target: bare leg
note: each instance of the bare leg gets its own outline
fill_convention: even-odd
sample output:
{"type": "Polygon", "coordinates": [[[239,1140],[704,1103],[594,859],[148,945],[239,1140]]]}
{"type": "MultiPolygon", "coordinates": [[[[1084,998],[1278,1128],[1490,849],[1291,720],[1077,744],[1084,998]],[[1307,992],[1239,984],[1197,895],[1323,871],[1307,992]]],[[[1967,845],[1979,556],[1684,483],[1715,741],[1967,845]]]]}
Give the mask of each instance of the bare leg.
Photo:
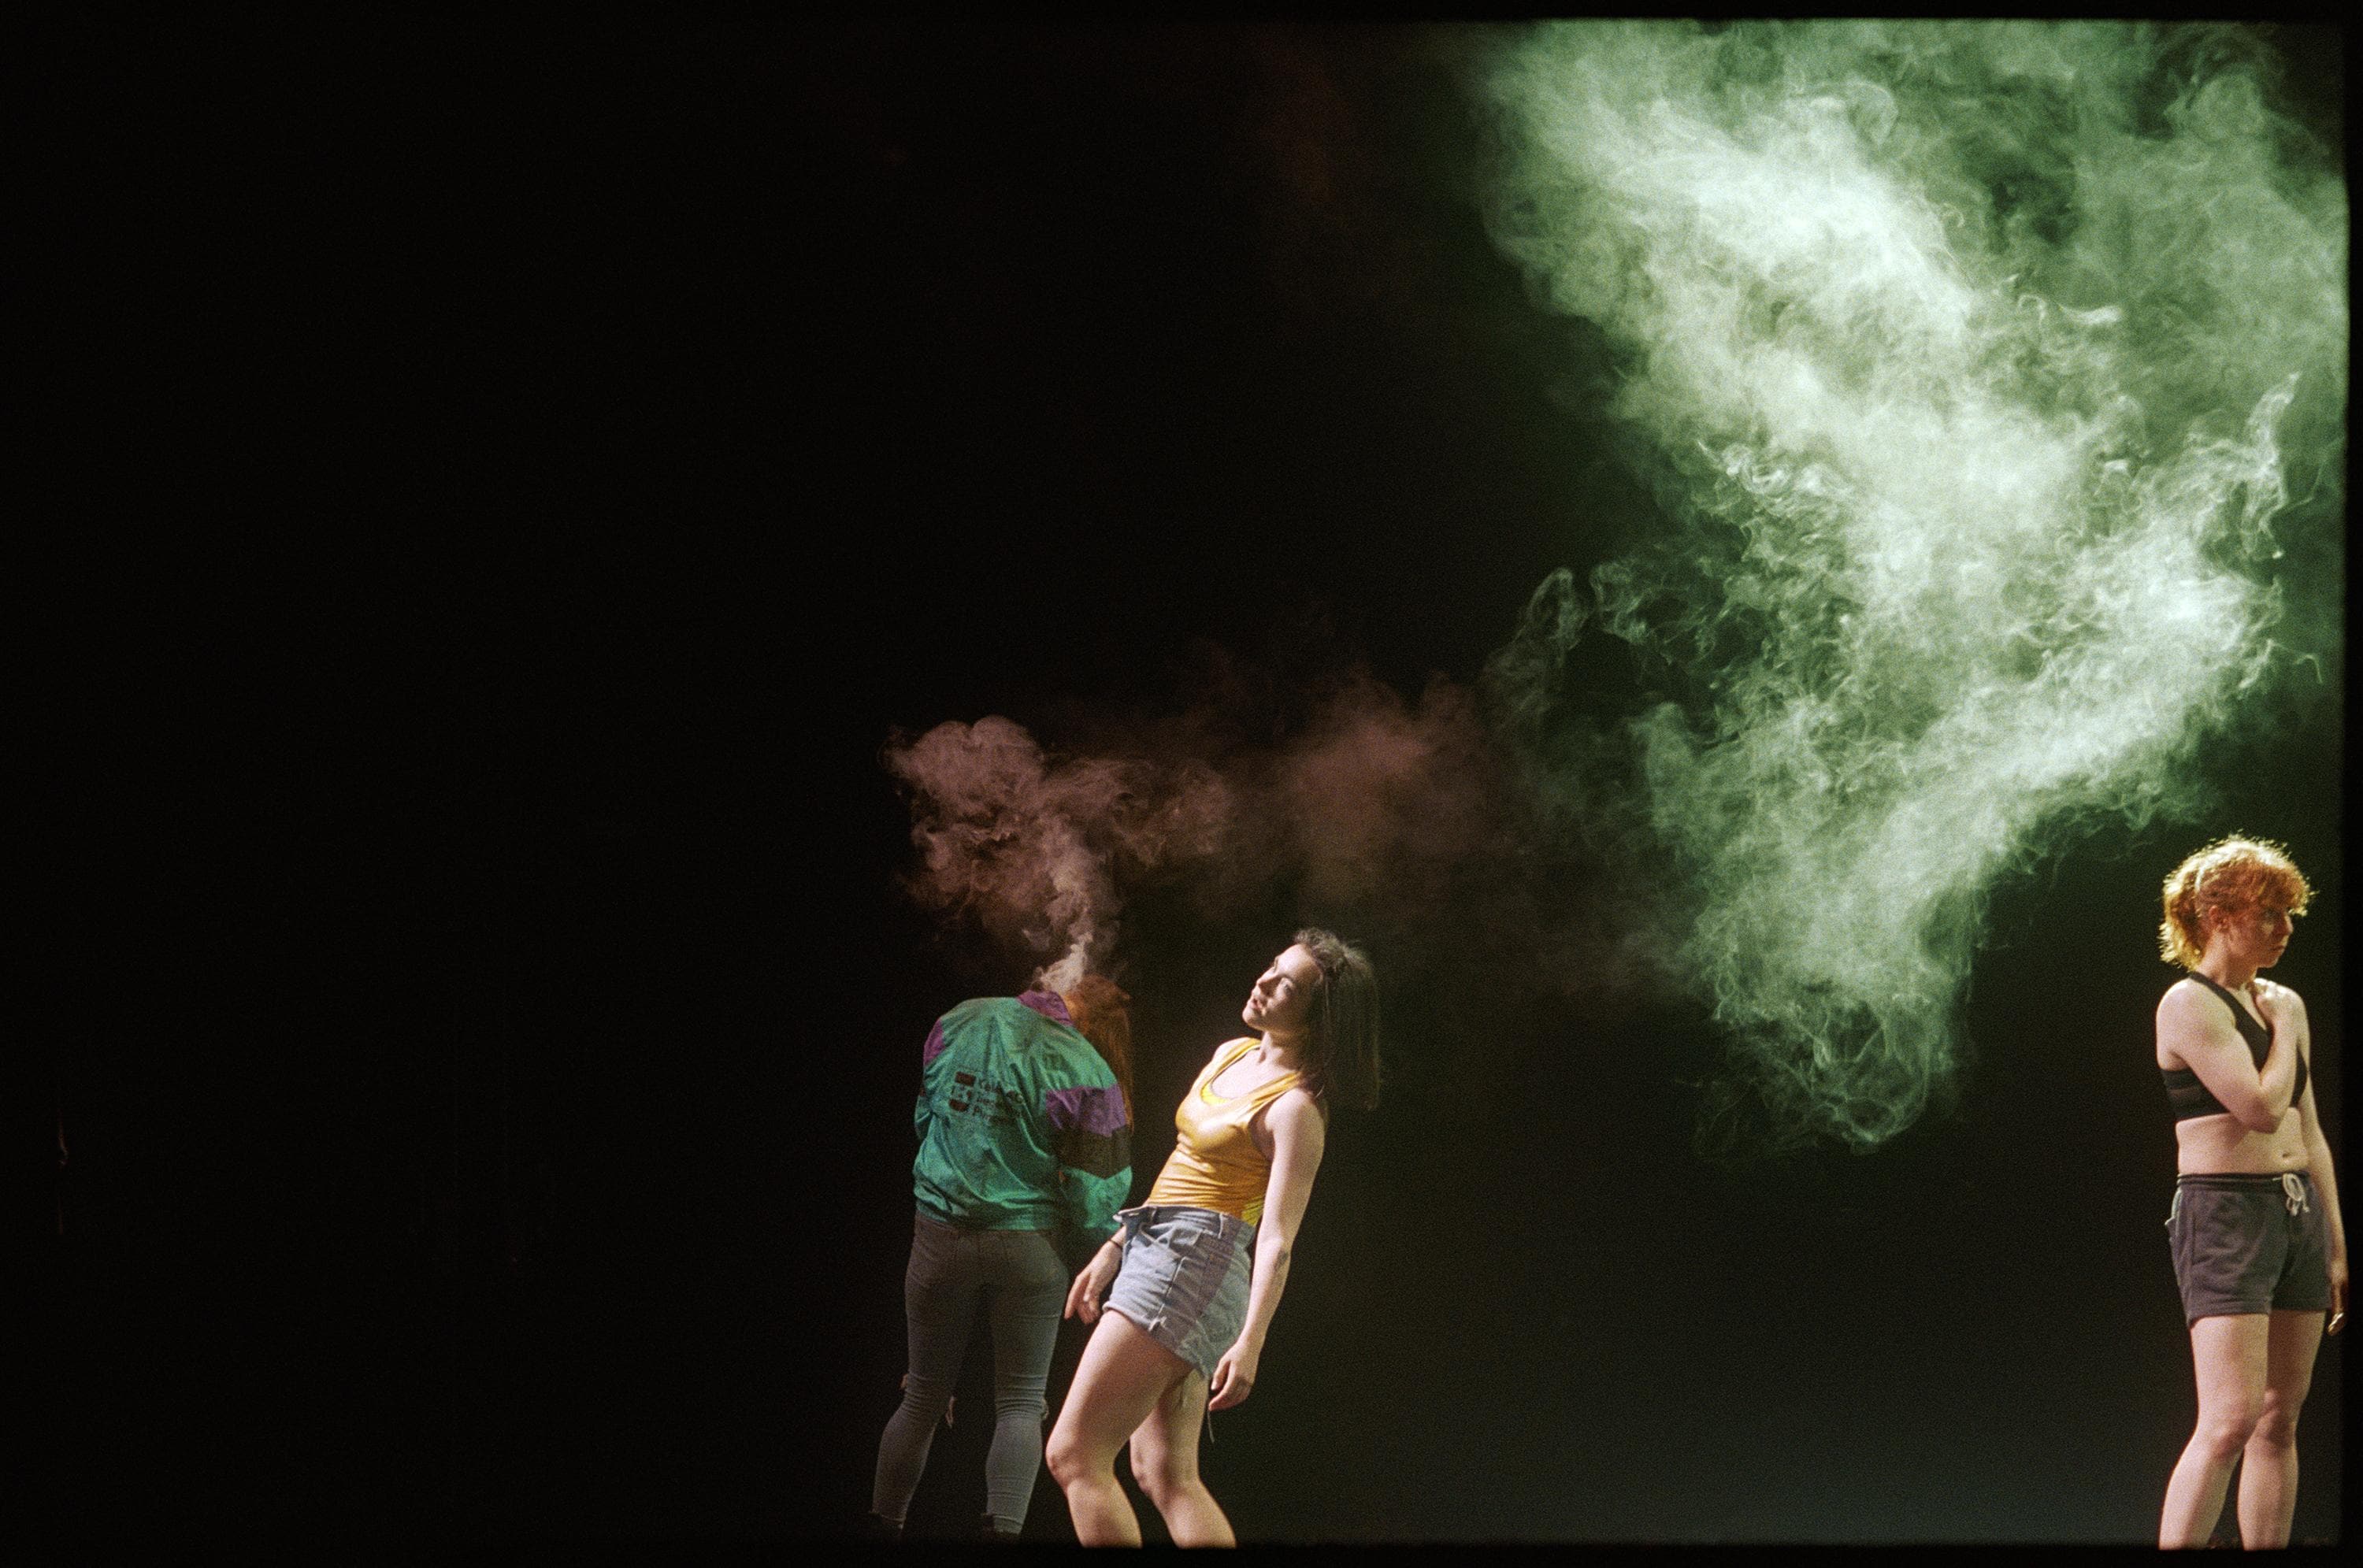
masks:
{"type": "Polygon", "coordinates": [[[2288,1543],[2297,1492],[2299,1463],[2295,1432],[2323,1334],[2324,1312],[2276,1310],[2270,1314],[2267,1379],[2263,1413],[2245,1446],[2237,1498],[2237,1512],[2243,1545],[2249,1549],[2285,1547],[2288,1543]]]}
{"type": "Polygon", "coordinates": [[[1119,1311],[1104,1311],[1083,1353],[1048,1445],[1047,1463],[1065,1494],[1079,1543],[1086,1545],[1138,1545],[1141,1541],[1137,1520],[1113,1468],[1117,1452],[1189,1368],[1119,1311]]]}
{"type": "Polygon", "coordinates": [[[2266,1401],[2269,1323],[2267,1313],[2203,1317],[2190,1325],[2200,1410],[2195,1430],[2174,1470],[2164,1501],[2158,1542],[2161,1548],[2206,1546],[2220,1516],[2231,1469],[2263,1412],[2266,1401]]]}
{"type": "Polygon", "coordinates": [[[1204,1376],[1193,1367],[1162,1398],[1130,1437],[1131,1464],[1136,1479],[1159,1510],[1176,1546],[1236,1546],[1237,1540],[1226,1518],[1201,1478],[1198,1463],[1198,1441],[1208,1398],[1208,1386],[1204,1376]]]}

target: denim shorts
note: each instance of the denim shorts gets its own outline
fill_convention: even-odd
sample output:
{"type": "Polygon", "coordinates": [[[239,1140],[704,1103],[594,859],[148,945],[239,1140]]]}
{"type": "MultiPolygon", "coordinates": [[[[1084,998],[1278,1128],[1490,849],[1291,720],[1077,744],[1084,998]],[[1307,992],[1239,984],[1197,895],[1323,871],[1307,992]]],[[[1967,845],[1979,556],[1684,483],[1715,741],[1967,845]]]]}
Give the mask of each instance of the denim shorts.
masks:
{"type": "Polygon", "coordinates": [[[2264,1313],[2272,1310],[2327,1310],[2330,1306],[2326,1224],[2310,1178],[2301,1171],[2281,1176],[2237,1174],[2185,1175],[2180,1177],[2168,1221],[2171,1254],[2188,1323],[2208,1316],[2264,1313]]]}
{"type": "Polygon", "coordinates": [[[1125,1241],[1120,1271],[1104,1306],[1136,1323],[1161,1346],[1210,1379],[1222,1355],[1237,1342],[1247,1321],[1255,1228],[1236,1217],[1198,1208],[1157,1206],[1122,1211],[1125,1241]]]}

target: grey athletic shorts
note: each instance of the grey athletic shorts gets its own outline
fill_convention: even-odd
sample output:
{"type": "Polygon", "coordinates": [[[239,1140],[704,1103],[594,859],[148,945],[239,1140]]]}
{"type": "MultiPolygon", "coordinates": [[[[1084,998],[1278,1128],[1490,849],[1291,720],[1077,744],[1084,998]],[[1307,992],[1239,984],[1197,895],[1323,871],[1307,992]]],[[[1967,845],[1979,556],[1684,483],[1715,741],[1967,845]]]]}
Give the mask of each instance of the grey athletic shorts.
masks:
{"type": "Polygon", "coordinates": [[[1155,1341],[1210,1380],[1219,1359],[1237,1341],[1245,1325],[1251,1275],[1254,1227],[1233,1216],[1197,1208],[1158,1205],[1120,1213],[1126,1238],[1120,1271],[1104,1305],[1142,1328],[1155,1341]]]}
{"type": "Polygon", "coordinates": [[[2204,1317],[2285,1310],[2326,1311],[2330,1306],[2326,1226],[2314,1189],[2304,1172],[2281,1175],[2214,1174],[2180,1176],[2168,1221],[2171,1253],[2188,1324],[2204,1317]]]}

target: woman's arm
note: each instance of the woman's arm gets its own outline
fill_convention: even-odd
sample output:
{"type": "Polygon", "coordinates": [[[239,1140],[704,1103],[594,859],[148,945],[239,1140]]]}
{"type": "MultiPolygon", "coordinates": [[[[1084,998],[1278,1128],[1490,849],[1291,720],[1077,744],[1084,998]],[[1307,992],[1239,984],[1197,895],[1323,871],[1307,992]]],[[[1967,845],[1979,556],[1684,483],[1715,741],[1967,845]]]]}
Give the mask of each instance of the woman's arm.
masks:
{"type": "MultiPolygon", "coordinates": [[[[2346,1309],[2348,1280],[2348,1261],[2331,1152],[2318,1119],[2312,1073],[2307,1087],[2298,1104],[2302,1118],[2302,1134],[2307,1154],[2307,1171],[2322,1204],[2326,1229],[2333,1299],[2330,1332],[2339,1331],[2346,1309]]],[[[2310,1055],[2310,1026],[2302,1000],[2295,992],[2280,987],[2275,999],[2277,1014],[2285,1012],[2292,1018],[2302,1048],[2310,1055]]]]}
{"type": "Polygon", "coordinates": [[[1120,1227],[1092,1256],[1071,1284],[1062,1316],[1067,1319],[1081,1318],[1085,1324],[1095,1324],[1104,1311],[1102,1305],[1120,1272],[1126,1233],[1120,1227]]]}
{"type": "Polygon", "coordinates": [[[2336,1332],[2343,1325],[2348,1291],[2349,1265],[2331,1152],[2314,1117],[2313,1088],[2310,1082],[2302,1102],[2306,1122],[2307,1171],[2322,1203],[2327,1232],[2328,1267],[2333,1296],[2329,1332],[2336,1332]]]}
{"type": "Polygon", "coordinates": [[[1238,1340],[1222,1355],[1210,1384],[1209,1409],[1228,1408],[1245,1400],[1253,1386],[1268,1330],[1283,1291],[1292,1255],[1293,1240],[1303,1219],[1325,1147],[1326,1125],[1322,1111],[1304,1090],[1291,1089],[1270,1107],[1264,1116],[1273,1144],[1272,1163],[1256,1240],[1247,1320],[1238,1340]]]}
{"type": "Polygon", "coordinates": [[[2269,1133],[2278,1130],[2291,1109],[2297,1057],[2296,1026],[2280,1015],[2291,1011],[2302,1020],[2302,1006],[2268,1009],[2272,1042],[2261,1070],[2255,1063],[2223,1002],[2193,984],[2172,986],[2159,1002],[2155,1019],[2161,1050],[2188,1066],[2227,1111],[2249,1131],[2269,1133]]]}

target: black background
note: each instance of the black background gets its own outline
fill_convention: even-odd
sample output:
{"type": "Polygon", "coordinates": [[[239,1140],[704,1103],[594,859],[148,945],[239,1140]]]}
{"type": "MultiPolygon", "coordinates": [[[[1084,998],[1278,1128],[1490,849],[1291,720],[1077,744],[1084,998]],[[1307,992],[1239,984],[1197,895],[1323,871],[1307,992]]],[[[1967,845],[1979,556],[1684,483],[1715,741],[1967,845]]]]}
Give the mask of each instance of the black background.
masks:
{"type": "MultiPolygon", "coordinates": [[[[1361,664],[1399,693],[1474,678],[1545,571],[1605,559],[1648,524],[1647,491],[1610,452],[1586,328],[1537,310],[1474,215],[1481,140],[1453,72],[1474,35],[1436,29],[573,24],[546,32],[363,8],[271,31],[122,15],[62,29],[29,154],[72,259],[27,290],[28,338],[58,359],[27,413],[33,450],[58,468],[56,592],[36,595],[37,724],[86,771],[38,767],[62,980],[50,1093],[72,1160],[29,1208],[46,1325],[40,1484],[66,1531],[811,1536],[856,1532],[901,1363],[911,1093],[927,1022],[961,997],[1018,989],[1026,964],[926,921],[898,892],[909,819],[879,761],[890,734],[1004,712],[1057,742],[1093,713],[1178,712],[1212,650],[1282,684],[1361,664]]],[[[1996,893],[1967,1010],[1975,1056],[1959,1105],[1878,1151],[1719,1165],[1692,1146],[1714,1034],[1681,998],[1456,991],[1449,972],[1397,964],[1387,1001],[1399,1092],[1336,1136],[1257,1394],[1204,1454],[1210,1484],[1250,1540],[2144,1540],[2193,1406],[2163,1232],[2173,1144],[2148,1048],[2157,879],[2191,845],[2237,826],[2283,838],[2324,892],[2277,974],[2311,999],[2319,1100],[2336,1143],[2341,1088],[2340,678],[2325,688],[2205,748],[2218,804],[2199,820],[2103,827],[1996,893]]],[[[1143,1105],[1171,1104],[1299,914],[1284,894],[1224,920],[1151,896],[1127,913],[1143,1105]]],[[[911,1516],[915,1536],[962,1535],[974,1522],[990,1400],[980,1351],[911,1516]]],[[[2298,1539],[2338,1533],[2340,1358],[2333,1341],[2309,1405],[2298,1539]]],[[[2297,111],[2339,146],[2340,39],[2290,31],[2297,111]]],[[[1027,1535],[1071,1539],[1046,1476],[1027,1535]]],[[[1171,1135],[1150,1115],[1137,1165],[1144,1189],[1171,1135]]]]}

